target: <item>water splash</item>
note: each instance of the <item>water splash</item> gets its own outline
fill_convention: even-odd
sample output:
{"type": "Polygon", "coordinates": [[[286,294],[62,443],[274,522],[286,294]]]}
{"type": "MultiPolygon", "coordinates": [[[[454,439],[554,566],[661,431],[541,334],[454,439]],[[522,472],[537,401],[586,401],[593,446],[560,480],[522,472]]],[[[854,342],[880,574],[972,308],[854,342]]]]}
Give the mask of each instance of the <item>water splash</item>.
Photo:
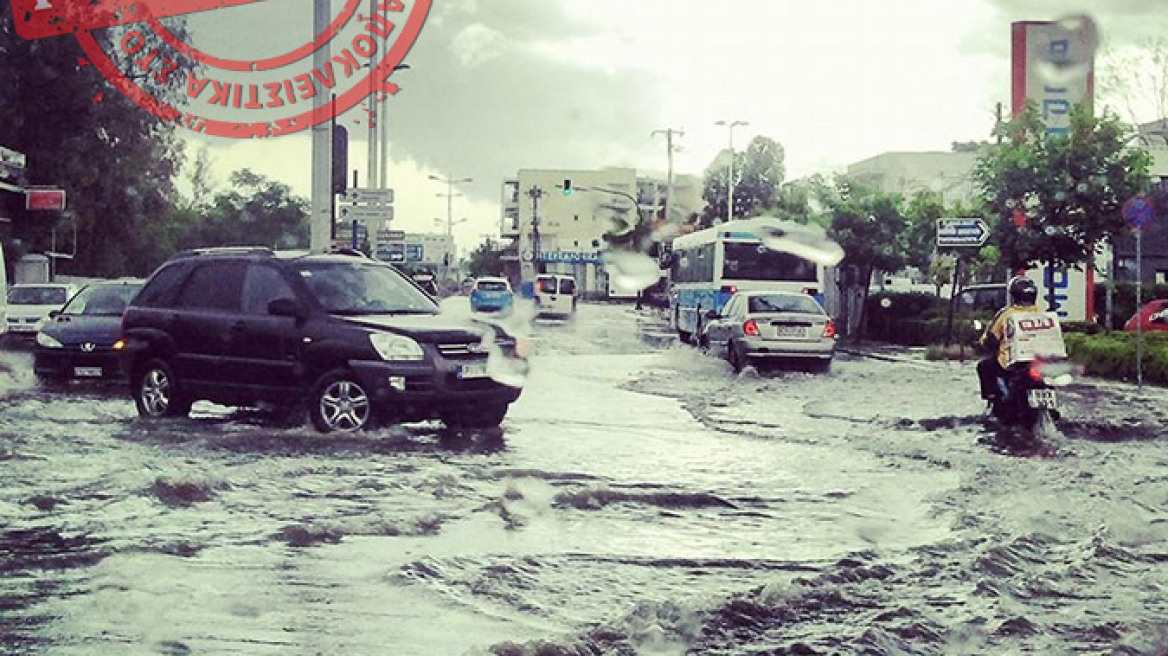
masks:
{"type": "Polygon", "coordinates": [[[755,234],[767,249],[789,253],[826,266],[834,266],[840,262],[845,255],[843,248],[837,243],[829,238],[822,227],[785,221],[767,217],[737,221],[735,226],[755,234]]]}
{"type": "Polygon", "coordinates": [[[1077,14],[1060,19],[1053,24],[1050,36],[1051,47],[1040,54],[1037,64],[1037,70],[1040,76],[1048,82],[1061,84],[1083,78],[1091,67],[1100,42],[1100,37],[1097,25],[1091,17],[1084,14],[1077,14]],[[1065,47],[1057,47],[1057,44],[1065,44],[1065,47]]]}

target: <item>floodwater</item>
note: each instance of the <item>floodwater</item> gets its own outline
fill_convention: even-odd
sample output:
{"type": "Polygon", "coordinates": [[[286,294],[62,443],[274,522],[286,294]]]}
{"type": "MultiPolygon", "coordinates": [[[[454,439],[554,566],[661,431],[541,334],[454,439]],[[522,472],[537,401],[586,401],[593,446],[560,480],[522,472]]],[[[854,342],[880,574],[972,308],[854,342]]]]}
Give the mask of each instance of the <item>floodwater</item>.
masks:
{"type": "Polygon", "coordinates": [[[620,306],[584,305],[576,321],[537,323],[531,375],[501,430],[457,433],[427,422],[337,438],[278,424],[264,415],[199,405],[188,421],[143,422],[120,386],[40,390],[30,376],[27,353],[1,353],[0,451],[0,654],[803,654],[1168,653],[1168,483],[1164,391],[1085,381],[1062,394],[1069,410],[1047,458],[1002,454],[982,418],[971,363],[891,362],[840,354],[829,375],[732,373],[726,363],[665,339],[655,314],[620,306]]]}

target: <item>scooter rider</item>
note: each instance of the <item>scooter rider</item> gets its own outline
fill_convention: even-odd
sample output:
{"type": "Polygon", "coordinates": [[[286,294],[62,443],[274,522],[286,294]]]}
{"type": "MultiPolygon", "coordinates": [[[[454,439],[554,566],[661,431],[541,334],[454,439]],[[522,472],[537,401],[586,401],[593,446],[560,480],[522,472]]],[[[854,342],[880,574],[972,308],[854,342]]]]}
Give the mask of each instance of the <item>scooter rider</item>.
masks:
{"type": "Polygon", "coordinates": [[[982,398],[991,401],[1000,398],[1001,392],[998,386],[998,379],[1004,375],[1008,360],[1007,346],[1004,342],[1007,319],[1013,314],[1040,312],[1036,305],[1038,290],[1034,282],[1023,276],[1016,276],[1009,281],[1007,288],[1007,306],[998,311],[980,339],[981,345],[994,352],[979,362],[977,366],[982,398]]]}

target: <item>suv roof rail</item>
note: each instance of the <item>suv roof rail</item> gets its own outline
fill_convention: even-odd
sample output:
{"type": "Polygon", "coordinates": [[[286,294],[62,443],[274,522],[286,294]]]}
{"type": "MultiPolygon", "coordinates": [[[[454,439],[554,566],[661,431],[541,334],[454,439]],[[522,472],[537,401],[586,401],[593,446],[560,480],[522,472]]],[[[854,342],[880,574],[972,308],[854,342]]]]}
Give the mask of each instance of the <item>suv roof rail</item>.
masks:
{"type": "Polygon", "coordinates": [[[171,260],[182,257],[190,257],[206,255],[223,255],[227,254],[250,255],[275,255],[272,248],[261,246],[232,246],[230,247],[210,247],[187,249],[177,252],[171,256],[171,260]]]}

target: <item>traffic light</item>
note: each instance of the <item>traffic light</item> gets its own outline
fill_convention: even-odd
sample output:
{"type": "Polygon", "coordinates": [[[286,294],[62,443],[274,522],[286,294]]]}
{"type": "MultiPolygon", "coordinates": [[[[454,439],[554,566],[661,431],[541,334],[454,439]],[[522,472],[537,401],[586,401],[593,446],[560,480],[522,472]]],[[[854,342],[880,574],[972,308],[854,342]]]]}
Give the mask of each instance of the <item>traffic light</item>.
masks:
{"type": "Polygon", "coordinates": [[[331,186],[333,195],[343,194],[347,187],[347,173],[348,135],[345,126],[333,126],[332,139],[331,186]]]}
{"type": "Polygon", "coordinates": [[[571,179],[563,179],[562,190],[564,196],[571,196],[573,192],[571,179]]]}

